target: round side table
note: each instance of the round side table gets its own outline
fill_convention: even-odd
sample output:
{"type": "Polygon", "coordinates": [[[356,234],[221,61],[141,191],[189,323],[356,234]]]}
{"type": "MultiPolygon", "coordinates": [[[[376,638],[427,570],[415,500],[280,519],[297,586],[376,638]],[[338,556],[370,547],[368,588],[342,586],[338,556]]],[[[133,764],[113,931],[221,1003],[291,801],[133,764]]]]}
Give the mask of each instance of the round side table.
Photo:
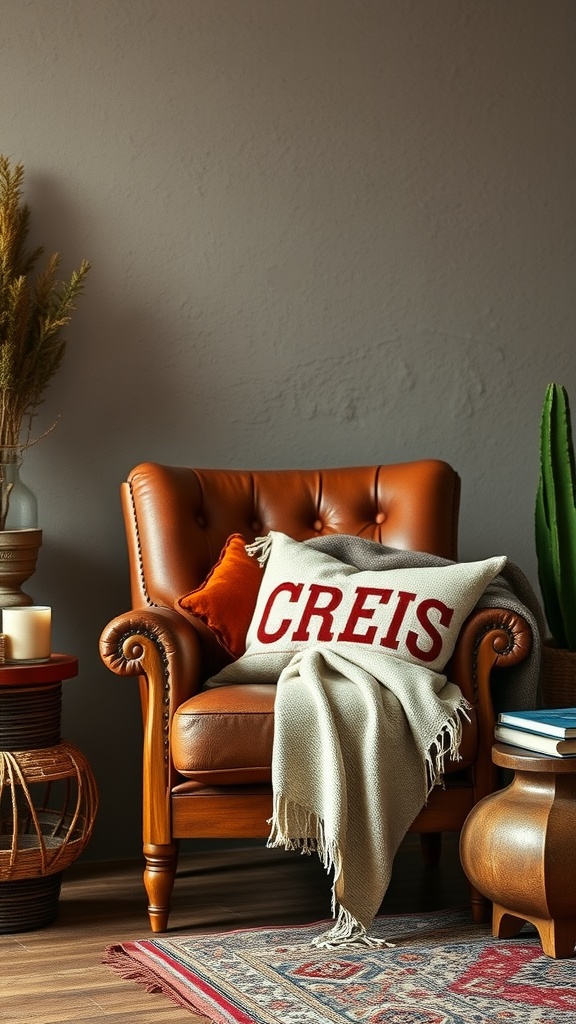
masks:
{"type": "Polygon", "coordinates": [[[526,921],[532,923],[538,931],[544,954],[554,958],[567,958],[575,955],[576,937],[576,861],[575,852],[576,806],[576,757],[563,758],[549,757],[497,742],[491,751],[494,764],[514,771],[513,781],[507,787],[484,798],[471,811],[463,826],[460,842],[460,853],[463,870],[472,884],[493,903],[492,933],[495,937],[508,938],[518,934],[526,921]]]}
{"type": "Polygon", "coordinates": [[[78,661],[74,656],[54,654],[47,663],[0,666],[0,933],[27,931],[48,924],[56,917],[63,870],[80,855],[91,835],[98,802],[96,784],[91,768],[83,754],[60,736],[62,681],[77,676],[78,661]]]}

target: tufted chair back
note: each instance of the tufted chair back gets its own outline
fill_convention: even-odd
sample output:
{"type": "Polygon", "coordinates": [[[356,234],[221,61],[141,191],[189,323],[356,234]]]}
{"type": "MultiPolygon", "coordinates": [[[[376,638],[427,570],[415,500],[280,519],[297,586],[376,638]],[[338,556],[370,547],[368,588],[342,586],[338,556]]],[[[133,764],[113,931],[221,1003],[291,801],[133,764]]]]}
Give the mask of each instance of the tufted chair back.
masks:
{"type": "Polygon", "coordinates": [[[446,463],[436,459],[403,464],[320,470],[260,470],[252,471],[187,468],[145,463],[134,468],[121,488],[128,543],[133,606],[146,604],[172,607],[174,598],[200,584],[216,561],[229,535],[238,531],[249,541],[274,529],[299,540],[330,533],[354,534],[403,550],[420,550],[452,559],[457,558],[457,533],[460,484],[458,474],[446,463]]]}

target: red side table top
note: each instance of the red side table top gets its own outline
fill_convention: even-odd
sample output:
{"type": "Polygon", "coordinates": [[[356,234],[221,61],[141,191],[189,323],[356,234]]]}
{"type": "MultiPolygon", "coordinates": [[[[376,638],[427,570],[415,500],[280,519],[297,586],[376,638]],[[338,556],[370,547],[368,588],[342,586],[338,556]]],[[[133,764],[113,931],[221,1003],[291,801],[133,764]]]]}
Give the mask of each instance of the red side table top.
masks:
{"type": "Polygon", "coordinates": [[[9,664],[5,663],[0,665],[0,687],[12,687],[20,685],[27,686],[60,681],[76,677],[78,669],[78,659],[73,656],[54,653],[48,661],[34,664],[9,664]]]}

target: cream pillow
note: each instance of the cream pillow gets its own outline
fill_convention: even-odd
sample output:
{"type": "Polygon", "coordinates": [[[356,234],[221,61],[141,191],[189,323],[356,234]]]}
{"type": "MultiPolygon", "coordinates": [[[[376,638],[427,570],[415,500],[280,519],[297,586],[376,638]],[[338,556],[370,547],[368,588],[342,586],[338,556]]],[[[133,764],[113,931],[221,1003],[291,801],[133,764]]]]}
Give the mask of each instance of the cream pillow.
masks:
{"type": "Polygon", "coordinates": [[[360,570],[281,533],[273,532],[268,537],[269,550],[254,612],[246,637],[246,653],[211,679],[208,686],[247,681],[275,682],[295,653],[312,646],[333,648],[353,661],[355,650],[366,648],[415,663],[434,671],[441,671],[451,656],[462,625],[486,588],[507,562],[505,556],[467,563],[455,563],[442,566],[386,570],[360,570]]]}

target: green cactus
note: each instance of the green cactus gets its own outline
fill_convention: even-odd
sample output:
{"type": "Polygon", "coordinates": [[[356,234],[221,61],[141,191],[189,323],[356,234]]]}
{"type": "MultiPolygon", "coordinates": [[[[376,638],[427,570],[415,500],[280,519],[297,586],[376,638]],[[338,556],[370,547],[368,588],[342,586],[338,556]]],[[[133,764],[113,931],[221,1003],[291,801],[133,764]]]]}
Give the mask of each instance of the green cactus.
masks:
{"type": "Polygon", "coordinates": [[[569,402],[566,390],[562,385],[550,384],[547,389],[543,405],[541,426],[540,476],[536,500],[535,521],[539,581],[548,625],[556,646],[576,651],[576,477],[569,402]]]}

